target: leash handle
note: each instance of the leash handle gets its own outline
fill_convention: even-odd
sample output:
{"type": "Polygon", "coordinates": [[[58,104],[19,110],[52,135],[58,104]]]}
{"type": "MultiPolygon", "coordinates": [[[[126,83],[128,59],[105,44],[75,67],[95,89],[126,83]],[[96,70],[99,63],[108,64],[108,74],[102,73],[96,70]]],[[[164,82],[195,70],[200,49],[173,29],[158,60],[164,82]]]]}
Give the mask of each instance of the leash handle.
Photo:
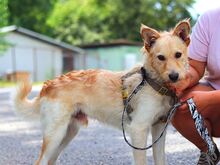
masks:
{"type": "Polygon", "coordinates": [[[198,132],[201,137],[207,144],[208,148],[208,152],[210,153],[214,153],[215,148],[214,146],[214,142],[212,140],[211,136],[209,134],[207,127],[205,126],[203,117],[201,115],[197,110],[196,104],[194,102],[192,98],[191,98],[187,100],[187,102],[190,112],[195,123],[196,128],[198,132]]]}

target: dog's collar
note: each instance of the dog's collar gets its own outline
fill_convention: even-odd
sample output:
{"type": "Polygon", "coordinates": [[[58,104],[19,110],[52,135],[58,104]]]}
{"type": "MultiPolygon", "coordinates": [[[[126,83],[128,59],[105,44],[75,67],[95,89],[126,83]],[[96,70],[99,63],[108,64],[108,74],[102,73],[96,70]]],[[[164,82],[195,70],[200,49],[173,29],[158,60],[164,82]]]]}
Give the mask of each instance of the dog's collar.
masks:
{"type": "Polygon", "coordinates": [[[160,94],[163,95],[174,97],[176,96],[175,93],[164,85],[155,80],[151,78],[144,67],[141,67],[141,74],[143,79],[156,91],[160,94]]]}
{"type": "Polygon", "coordinates": [[[133,72],[130,72],[126,74],[123,76],[122,77],[122,94],[123,100],[127,99],[128,95],[128,93],[127,89],[124,85],[124,83],[125,79],[133,75],[133,74],[140,73],[142,76],[142,81],[144,81],[145,83],[142,84],[146,84],[146,82],[150,85],[153,89],[159,93],[159,94],[168,96],[172,97],[176,97],[175,93],[164,85],[160,83],[154,79],[151,78],[144,67],[141,67],[141,69],[133,72]]]}

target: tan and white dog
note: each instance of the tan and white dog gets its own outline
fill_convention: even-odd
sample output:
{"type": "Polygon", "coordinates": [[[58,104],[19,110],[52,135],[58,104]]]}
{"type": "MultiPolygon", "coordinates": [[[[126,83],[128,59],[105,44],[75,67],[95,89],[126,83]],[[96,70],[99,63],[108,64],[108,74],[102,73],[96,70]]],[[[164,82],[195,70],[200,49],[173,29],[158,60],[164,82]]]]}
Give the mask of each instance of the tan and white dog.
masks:
{"type": "MultiPolygon", "coordinates": [[[[138,72],[129,76],[124,80],[122,85],[122,80],[123,75],[141,68],[137,67],[128,72],[114,72],[102,70],[73,71],[54,79],[45,82],[41,91],[37,97],[32,100],[28,100],[27,96],[31,90],[31,83],[25,82],[19,86],[15,99],[15,108],[18,113],[29,119],[39,119],[41,123],[43,135],[43,142],[40,155],[36,163],[42,165],[50,165],[55,164],[60,153],[75,136],[78,132],[81,125],[88,125],[88,117],[121,129],[121,118],[124,106],[122,96],[122,86],[126,87],[129,93],[142,81],[142,75],[138,72]]],[[[177,24],[175,28],[169,32],[159,32],[144,25],[141,26],[140,32],[144,42],[143,52],[146,57],[143,66],[151,78],[160,83],[164,84],[169,83],[173,83],[185,78],[187,70],[187,47],[190,41],[189,36],[190,26],[188,20],[183,20],[177,24]]],[[[145,147],[149,131],[151,130],[153,140],[157,138],[164,126],[163,121],[155,124],[161,116],[166,115],[171,106],[170,103],[171,97],[159,93],[147,84],[133,97],[130,103],[133,110],[129,115],[131,119],[130,121],[126,115],[125,126],[126,132],[130,135],[132,144],[137,147],[145,147]]],[[[156,165],[165,165],[165,135],[163,135],[159,142],[153,146],[153,154],[156,165]]],[[[146,151],[134,150],[133,151],[134,161],[136,165],[142,165],[146,164],[146,151]]]]}

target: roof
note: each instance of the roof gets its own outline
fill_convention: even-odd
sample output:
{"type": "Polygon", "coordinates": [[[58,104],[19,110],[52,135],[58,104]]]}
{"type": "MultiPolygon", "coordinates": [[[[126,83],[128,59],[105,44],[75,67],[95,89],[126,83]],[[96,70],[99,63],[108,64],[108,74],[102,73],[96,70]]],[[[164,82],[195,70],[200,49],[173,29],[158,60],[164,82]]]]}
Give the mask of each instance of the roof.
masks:
{"type": "Polygon", "coordinates": [[[30,30],[22,27],[17,27],[19,26],[11,25],[13,26],[9,26],[1,28],[0,27],[0,31],[1,33],[12,32],[16,32],[27,36],[33,38],[47,43],[55,46],[60,47],[64,49],[70,50],[78,53],[84,53],[84,50],[78,47],[76,47],[72,45],[68,44],[64,42],[59,41],[47,36],[30,30]]]}
{"type": "Polygon", "coordinates": [[[100,43],[96,43],[90,44],[80,45],[79,47],[87,49],[85,48],[92,48],[105,47],[120,46],[143,46],[143,43],[141,42],[135,42],[124,39],[118,39],[120,40],[110,41],[112,42],[100,43]]]}

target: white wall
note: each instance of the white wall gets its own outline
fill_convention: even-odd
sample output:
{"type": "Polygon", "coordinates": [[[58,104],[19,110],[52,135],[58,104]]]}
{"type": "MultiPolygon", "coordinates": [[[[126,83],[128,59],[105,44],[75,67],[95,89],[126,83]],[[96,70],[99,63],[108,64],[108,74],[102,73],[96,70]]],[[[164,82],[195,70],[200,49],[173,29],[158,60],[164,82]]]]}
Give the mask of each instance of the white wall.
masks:
{"type": "Polygon", "coordinates": [[[13,44],[14,44],[14,48],[10,48],[4,53],[5,54],[0,56],[0,74],[5,74],[5,73],[14,71],[13,64],[13,53],[14,51],[16,62],[16,71],[27,71],[31,73],[31,76],[32,80],[37,81],[45,81],[43,80],[49,79],[62,73],[62,49],[59,48],[55,46],[40,41],[20,34],[19,33],[11,32],[6,35],[6,40],[13,44]]]}

